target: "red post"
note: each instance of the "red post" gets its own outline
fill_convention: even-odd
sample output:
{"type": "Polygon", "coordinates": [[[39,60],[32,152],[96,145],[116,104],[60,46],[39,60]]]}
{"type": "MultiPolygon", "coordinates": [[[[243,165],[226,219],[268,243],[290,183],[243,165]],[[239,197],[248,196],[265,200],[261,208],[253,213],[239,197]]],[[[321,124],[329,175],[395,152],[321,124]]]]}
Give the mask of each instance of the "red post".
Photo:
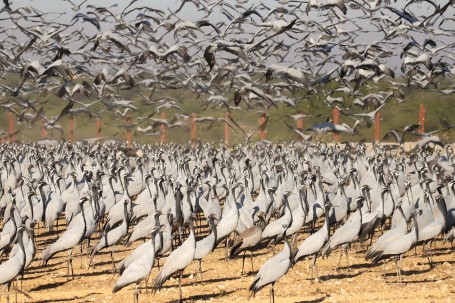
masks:
{"type": "Polygon", "coordinates": [[[126,133],[127,147],[131,147],[132,141],[131,124],[131,117],[129,116],[127,116],[126,121],[126,133]]]}
{"type": "Polygon", "coordinates": [[[15,138],[14,134],[15,130],[14,123],[14,117],[12,112],[10,110],[8,113],[9,129],[10,139],[9,137],[10,143],[14,143],[15,142],[15,138]]]}
{"type": "Polygon", "coordinates": [[[96,120],[96,137],[99,138],[101,137],[102,129],[102,122],[101,117],[97,117],[96,120]]]}
{"type": "MultiPolygon", "coordinates": [[[[333,122],[335,125],[339,124],[339,110],[336,108],[334,108],[333,111],[333,122]]],[[[339,140],[339,134],[334,132],[333,137],[336,142],[339,142],[340,138],[339,140]]]]}
{"type": "MultiPolygon", "coordinates": [[[[303,117],[301,117],[297,119],[297,129],[300,129],[298,130],[303,131],[303,117]]],[[[301,141],[302,139],[298,134],[297,136],[297,140],[301,141]]]]}
{"type": "Polygon", "coordinates": [[[229,112],[227,112],[225,118],[225,126],[224,130],[225,146],[227,146],[229,145],[230,137],[230,131],[228,123],[230,122],[230,117],[229,112]]]}
{"type": "Polygon", "coordinates": [[[379,143],[380,137],[380,119],[379,112],[376,112],[376,113],[374,117],[374,129],[375,143],[379,143]]]}
{"type": "Polygon", "coordinates": [[[69,139],[71,143],[74,143],[74,119],[73,114],[70,113],[69,118],[69,139]]]}
{"type": "Polygon", "coordinates": [[[196,123],[195,125],[196,114],[194,113],[192,113],[192,118],[191,135],[191,140],[193,147],[196,145],[196,123]]]}
{"type": "MultiPolygon", "coordinates": [[[[161,131],[160,140],[161,144],[164,144],[165,142],[165,135],[166,129],[164,123],[160,126],[161,131]]],[[[166,119],[166,115],[165,112],[161,112],[161,119],[164,121],[166,119]]]]}
{"type": "Polygon", "coordinates": [[[266,119],[266,114],[264,113],[262,113],[260,117],[260,131],[261,129],[260,137],[261,141],[267,140],[266,139],[266,131],[265,127],[266,119]]]}
{"type": "Polygon", "coordinates": [[[48,134],[48,133],[45,127],[45,123],[43,120],[41,131],[41,138],[47,138],[48,134]]]}
{"type": "MultiPolygon", "coordinates": [[[[425,108],[424,104],[420,104],[419,117],[419,123],[421,126],[418,131],[419,134],[423,134],[424,133],[425,117],[425,108]]],[[[421,140],[421,137],[419,137],[419,140],[421,140]]]]}

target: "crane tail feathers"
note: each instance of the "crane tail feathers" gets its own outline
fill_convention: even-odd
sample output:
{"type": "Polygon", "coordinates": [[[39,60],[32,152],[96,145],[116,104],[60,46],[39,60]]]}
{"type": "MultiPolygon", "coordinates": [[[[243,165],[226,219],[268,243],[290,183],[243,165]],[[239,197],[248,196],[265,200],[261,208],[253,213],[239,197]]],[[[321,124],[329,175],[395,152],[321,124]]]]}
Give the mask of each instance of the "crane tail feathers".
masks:
{"type": "Polygon", "coordinates": [[[154,293],[162,287],[166,280],[167,280],[168,276],[166,275],[161,271],[160,271],[157,276],[153,282],[152,288],[152,292],[154,293]]]}

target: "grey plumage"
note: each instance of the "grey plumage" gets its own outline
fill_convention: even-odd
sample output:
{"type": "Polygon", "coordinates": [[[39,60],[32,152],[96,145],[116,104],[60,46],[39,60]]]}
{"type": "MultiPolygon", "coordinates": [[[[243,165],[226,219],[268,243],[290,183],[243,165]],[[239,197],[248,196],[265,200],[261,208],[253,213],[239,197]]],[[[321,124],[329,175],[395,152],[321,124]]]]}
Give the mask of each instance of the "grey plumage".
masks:
{"type": "Polygon", "coordinates": [[[313,272],[316,265],[316,257],[317,255],[328,241],[330,236],[330,227],[329,223],[330,209],[332,207],[331,203],[326,203],[325,208],[325,222],[323,226],[315,233],[311,235],[303,241],[299,248],[294,257],[294,262],[298,262],[306,257],[311,256],[313,257],[312,270],[312,280],[313,278],[313,272]]]}
{"type": "MultiPolygon", "coordinates": [[[[337,229],[328,242],[324,247],[322,251],[322,256],[325,257],[329,256],[332,250],[338,246],[343,244],[350,243],[356,239],[360,231],[361,226],[362,222],[362,213],[359,205],[358,210],[358,216],[353,215],[354,219],[351,221],[347,221],[344,225],[337,229]]],[[[361,204],[366,199],[362,196],[356,199],[357,204],[361,204]]]]}
{"type": "Polygon", "coordinates": [[[124,200],[124,216],[123,220],[120,225],[110,227],[112,228],[104,233],[99,241],[95,246],[92,251],[90,255],[90,264],[93,264],[93,259],[96,253],[106,247],[113,246],[111,253],[112,262],[115,269],[113,254],[115,249],[115,245],[119,243],[126,235],[128,231],[128,220],[129,222],[128,216],[127,207],[130,202],[128,200],[124,200]]]}
{"type": "Polygon", "coordinates": [[[9,291],[12,281],[24,270],[26,262],[26,257],[24,245],[22,237],[23,237],[23,234],[26,230],[25,226],[20,226],[17,230],[17,240],[20,248],[16,254],[6,261],[0,265],[0,272],[2,273],[0,276],[0,285],[7,285],[8,289],[7,302],[9,302],[9,291]]]}
{"type": "Polygon", "coordinates": [[[195,249],[194,260],[198,260],[199,265],[198,268],[198,272],[202,281],[202,269],[201,267],[202,259],[212,252],[215,248],[217,243],[217,232],[216,225],[214,221],[217,215],[212,213],[208,218],[210,229],[211,227],[211,233],[206,237],[196,242],[195,249]]]}
{"type": "Polygon", "coordinates": [[[401,261],[402,255],[414,247],[419,240],[419,229],[418,222],[416,218],[419,213],[419,209],[413,212],[413,217],[414,228],[410,232],[403,236],[397,238],[393,241],[388,242],[388,244],[384,246],[382,250],[378,250],[373,257],[372,263],[374,264],[384,259],[395,257],[396,264],[397,270],[397,276],[398,282],[402,283],[401,274],[401,261]]]}
{"type": "Polygon", "coordinates": [[[136,283],[136,288],[134,294],[134,302],[137,303],[138,301],[138,286],[140,282],[147,278],[150,274],[152,270],[154,262],[155,256],[155,235],[160,230],[156,227],[153,227],[151,234],[151,244],[149,250],[138,259],[132,263],[124,270],[122,274],[117,280],[113,287],[112,292],[115,293],[125,287],[131,284],[136,283]]]}
{"type": "MultiPolygon", "coordinates": [[[[242,264],[242,276],[244,272],[244,268],[245,254],[247,250],[251,251],[256,249],[261,240],[262,236],[262,232],[265,226],[265,217],[266,215],[263,211],[257,214],[261,221],[258,225],[253,226],[247,229],[241,233],[233,244],[231,248],[230,255],[231,258],[238,255],[240,252],[244,252],[242,264]]],[[[252,254],[251,257],[252,271],[253,269],[253,265],[252,254]]]]}
{"type": "Polygon", "coordinates": [[[69,280],[69,270],[71,266],[72,275],[74,276],[72,265],[72,251],[75,246],[82,242],[85,237],[86,227],[85,217],[83,204],[89,199],[85,197],[80,199],[79,203],[81,210],[81,216],[75,218],[69,226],[67,230],[52,244],[42,252],[42,264],[46,265],[50,258],[57,253],[63,251],[70,250],[70,252],[67,260],[68,266],[67,277],[69,280]]]}
{"type": "Polygon", "coordinates": [[[267,261],[259,270],[253,282],[249,288],[250,293],[250,297],[253,296],[264,287],[272,283],[271,294],[271,302],[274,302],[274,285],[276,281],[287,273],[291,265],[291,248],[287,240],[286,233],[287,226],[283,224],[283,231],[285,243],[282,251],[267,261]]]}
{"type": "Polygon", "coordinates": [[[179,282],[180,298],[180,302],[182,301],[181,280],[182,275],[185,268],[190,265],[194,258],[196,242],[195,238],[193,222],[193,216],[191,216],[189,221],[190,229],[190,233],[188,238],[176,249],[170,254],[162,268],[156,277],[153,283],[152,287],[152,291],[155,292],[160,289],[165,282],[169,277],[175,273],[179,273],[179,282]]]}

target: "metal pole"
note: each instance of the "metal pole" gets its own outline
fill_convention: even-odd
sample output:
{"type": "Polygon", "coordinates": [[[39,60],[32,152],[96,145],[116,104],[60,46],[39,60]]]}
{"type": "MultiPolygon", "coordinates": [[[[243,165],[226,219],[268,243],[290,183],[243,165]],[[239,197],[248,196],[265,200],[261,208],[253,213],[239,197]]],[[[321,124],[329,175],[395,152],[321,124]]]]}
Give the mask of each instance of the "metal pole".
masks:
{"type": "Polygon", "coordinates": [[[70,113],[69,118],[69,139],[71,143],[74,143],[74,118],[72,113],[70,113]]]}
{"type": "Polygon", "coordinates": [[[48,133],[44,125],[45,125],[45,123],[43,120],[41,131],[41,138],[47,138],[48,134],[48,133]]]}
{"type": "Polygon", "coordinates": [[[194,113],[192,113],[192,119],[191,134],[191,138],[192,146],[195,147],[196,145],[196,123],[195,125],[196,114],[194,113]]]}
{"type": "Polygon", "coordinates": [[[96,120],[96,137],[99,138],[101,137],[102,131],[102,122],[101,117],[97,117],[96,120]]]}
{"type": "MultiPolygon", "coordinates": [[[[298,130],[303,131],[303,117],[301,117],[297,119],[297,129],[300,129],[298,130]]],[[[297,140],[300,141],[303,139],[298,135],[297,136],[297,140]]]]}
{"type": "Polygon", "coordinates": [[[230,122],[230,117],[229,112],[227,112],[225,118],[226,122],[225,123],[224,134],[225,142],[225,146],[229,146],[230,138],[230,131],[228,123],[230,122]]]}
{"type": "Polygon", "coordinates": [[[379,112],[376,112],[375,116],[374,117],[374,129],[375,143],[379,143],[380,137],[380,117],[379,112]]]}
{"type": "MultiPolygon", "coordinates": [[[[336,108],[334,108],[333,111],[333,123],[336,125],[340,124],[339,123],[339,110],[336,108]]],[[[337,142],[341,141],[340,140],[339,135],[338,133],[334,133],[333,135],[333,139],[337,142]]]]}
{"type": "Polygon", "coordinates": [[[261,141],[267,140],[266,139],[266,131],[265,127],[266,119],[266,114],[264,113],[262,113],[260,119],[260,131],[261,129],[260,137],[261,141]]]}
{"type": "Polygon", "coordinates": [[[15,142],[15,138],[14,131],[15,133],[14,118],[13,114],[10,110],[8,113],[9,129],[10,139],[9,137],[10,143],[14,143],[15,142]]]}
{"type": "Polygon", "coordinates": [[[131,124],[131,117],[129,116],[127,116],[126,121],[126,133],[127,147],[131,147],[132,141],[131,124]]]}
{"type": "MultiPolygon", "coordinates": [[[[418,131],[418,133],[422,135],[424,133],[425,119],[425,108],[424,104],[420,104],[419,117],[419,123],[421,126],[418,131]]],[[[419,142],[421,139],[421,137],[419,137],[419,142]]]]}
{"type": "MultiPolygon", "coordinates": [[[[166,129],[164,123],[162,123],[160,127],[161,130],[160,141],[161,144],[164,144],[165,142],[166,129]]],[[[161,112],[161,119],[164,121],[166,118],[166,114],[165,112],[161,112]]]]}

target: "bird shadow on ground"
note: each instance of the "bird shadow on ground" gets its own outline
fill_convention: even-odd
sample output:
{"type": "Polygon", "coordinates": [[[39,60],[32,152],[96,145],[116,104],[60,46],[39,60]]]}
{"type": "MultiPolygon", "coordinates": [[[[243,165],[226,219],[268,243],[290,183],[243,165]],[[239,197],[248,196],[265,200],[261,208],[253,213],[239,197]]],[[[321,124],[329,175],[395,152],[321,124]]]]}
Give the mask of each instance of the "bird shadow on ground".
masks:
{"type": "Polygon", "coordinates": [[[27,271],[33,271],[33,273],[49,272],[49,268],[51,268],[55,267],[64,263],[66,263],[66,261],[61,261],[63,262],[58,262],[50,264],[43,265],[33,266],[29,266],[31,267],[27,268],[27,271]]]}
{"type": "Polygon", "coordinates": [[[326,296],[322,296],[322,297],[306,301],[307,300],[303,301],[297,301],[294,303],[316,303],[323,302],[326,298],[326,296]]]}
{"type": "Polygon", "coordinates": [[[426,265],[424,269],[419,269],[401,270],[402,275],[415,275],[427,273],[431,271],[433,269],[426,265]]]}
{"type": "MultiPolygon", "coordinates": [[[[358,264],[353,264],[349,267],[352,269],[361,269],[377,267],[378,265],[379,264],[365,263],[356,263],[358,264]]],[[[346,269],[346,267],[340,267],[340,269],[346,269]]]]}
{"type": "Polygon", "coordinates": [[[76,277],[83,277],[96,276],[104,274],[113,274],[113,270],[111,269],[106,269],[102,271],[98,271],[88,272],[86,273],[76,274],[76,277]]]}
{"type": "MultiPolygon", "coordinates": [[[[415,269],[410,270],[406,270],[406,271],[402,269],[401,271],[401,275],[404,277],[421,274],[427,273],[431,271],[432,269],[428,267],[427,268],[419,270],[415,269]]],[[[385,273],[385,276],[388,277],[396,277],[396,271],[392,271],[394,272],[389,272],[385,273]]],[[[410,281],[408,282],[405,283],[411,283],[421,282],[423,281],[410,281]]],[[[432,282],[429,280],[425,282],[432,282]]],[[[402,282],[404,283],[406,282],[402,282]]]]}
{"type": "Polygon", "coordinates": [[[240,279],[244,277],[255,276],[258,272],[260,270],[251,270],[253,271],[249,271],[247,272],[245,271],[243,275],[239,272],[239,276],[236,278],[240,279]]]}
{"type": "Polygon", "coordinates": [[[224,277],[222,278],[216,278],[207,280],[197,281],[198,284],[205,284],[221,282],[226,281],[239,279],[236,277],[224,277]]]}
{"type": "Polygon", "coordinates": [[[29,275],[25,275],[24,278],[20,279],[23,281],[32,280],[42,278],[42,277],[47,276],[47,274],[44,274],[35,276],[29,275]]]}
{"type": "MultiPolygon", "coordinates": [[[[191,301],[189,302],[195,301],[199,301],[199,300],[203,301],[216,300],[217,298],[221,298],[225,296],[227,296],[237,291],[238,290],[233,290],[229,291],[221,291],[220,293],[214,294],[200,294],[187,297],[184,301],[191,301]]],[[[171,302],[175,302],[177,301],[173,301],[171,302]]]]}
{"type": "Polygon", "coordinates": [[[61,302],[78,301],[86,298],[90,296],[102,294],[100,293],[90,293],[88,294],[80,297],[76,296],[75,298],[71,298],[53,299],[38,301],[33,301],[36,303],[50,303],[61,302]]]}
{"type": "MultiPolygon", "coordinates": [[[[433,261],[432,263],[433,267],[435,267],[439,265],[441,265],[445,263],[450,264],[455,264],[455,260],[444,260],[442,261],[433,261]]],[[[426,265],[428,265],[427,263],[426,265]]]]}
{"type": "Polygon", "coordinates": [[[37,240],[37,245],[39,245],[41,247],[46,246],[46,247],[50,245],[58,240],[58,238],[47,238],[43,239],[37,240]]]}
{"type": "Polygon", "coordinates": [[[60,282],[55,282],[46,284],[42,284],[36,287],[29,290],[29,292],[45,290],[49,289],[56,288],[65,284],[70,281],[65,280],[60,282]]]}
{"type": "MultiPolygon", "coordinates": [[[[449,279],[449,277],[443,277],[445,278],[437,279],[430,279],[412,280],[408,281],[404,280],[401,282],[404,284],[412,284],[429,283],[433,283],[441,281],[441,282],[445,280],[449,279]]],[[[393,283],[395,282],[391,281],[387,283],[393,283]]],[[[396,280],[395,283],[397,283],[396,280]]]]}
{"type": "MultiPolygon", "coordinates": [[[[182,283],[182,287],[193,286],[193,285],[202,283],[205,284],[221,282],[231,280],[235,280],[239,278],[237,277],[229,277],[225,278],[217,278],[208,280],[204,280],[201,282],[198,280],[196,280],[189,278],[191,281],[187,281],[187,283],[183,283],[183,280],[182,283]]],[[[178,284],[170,284],[168,285],[164,285],[160,288],[162,289],[173,288],[178,287],[178,284]]],[[[173,278],[175,279],[174,283],[178,283],[178,278],[173,278]]]]}
{"type": "MultiPolygon", "coordinates": [[[[110,259],[106,261],[97,262],[93,261],[94,268],[101,267],[105,265],[111,265],[111,269],[112,267],[112,260],[110,259]]],[[[113,261],[116,263],[122,261],[120,260],[116,261],[113,261]]]]}
{"type": "MultiPolygon", "coordinates": [[[[432,254],[431,254],[433,257],[442,256],[452,255],[453,253],[453,251],[441,250],[433,250],[432,254]]],[[[427,257],[427,253],[424,253],[420,255],[421,257],[425,258],[427,257]]]]}
{"type": "Polygon", "coordinates": [[[362,274],[362,272],[358,272],[356,273],[349,273],[351,274],[343,273],[332,274],[321,276],[318,278],[323,281],[334,279],[341,279],[352,278],[358,276],[362,274]]]}

